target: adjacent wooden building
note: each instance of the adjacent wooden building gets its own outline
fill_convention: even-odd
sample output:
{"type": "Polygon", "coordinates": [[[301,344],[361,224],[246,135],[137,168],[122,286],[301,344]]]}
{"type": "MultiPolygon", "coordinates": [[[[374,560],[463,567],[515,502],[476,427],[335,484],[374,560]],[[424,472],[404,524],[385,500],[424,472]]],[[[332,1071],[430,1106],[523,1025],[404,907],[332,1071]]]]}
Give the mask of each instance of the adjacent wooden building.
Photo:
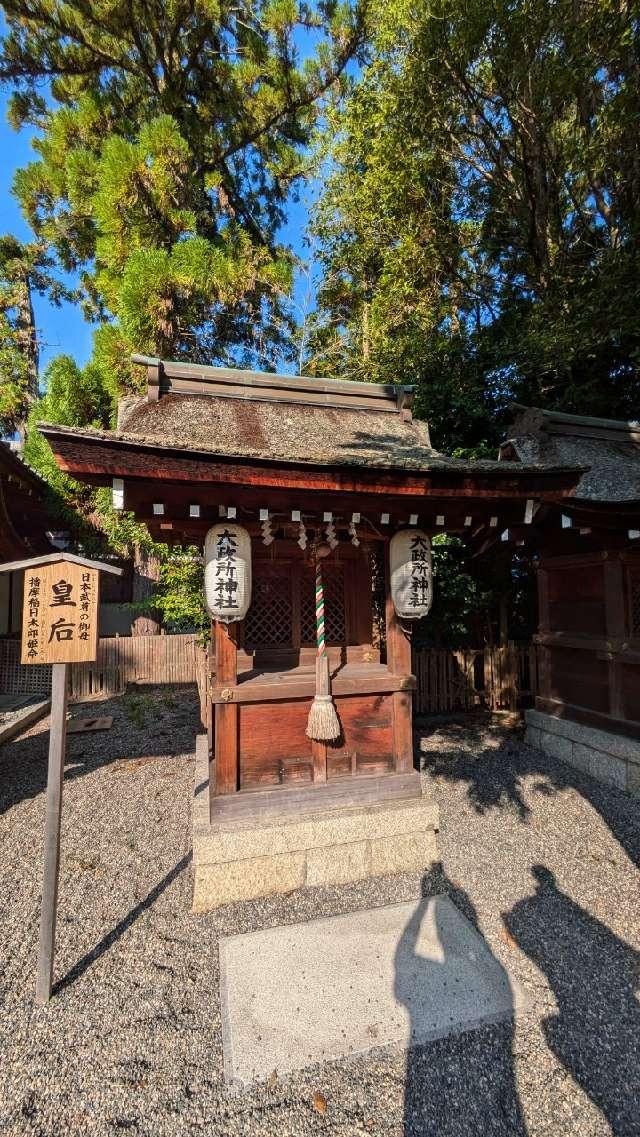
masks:
{"type": "Polygon", "coordinates": [[[640,424],[571,415],[516,406],[516,416],[500,455],[510,467],[518,462],[546,467],[581,464],[584,468],[573,495],[561,503],[548,503],[538,512],[530,531],[512,534],[538,554],[539,626],[537,640],[542,658],[541,687],[534,713],[529,713],[531,741],[634,793],[640,791],[640,424]]]}
{"type": "MultiPolygon", "coordinates": [[[[0,563],[32,555],[40,555],[54,551],[57,523],[52,511],[50,500],[51,492],[45,481],[23,461],[19,454],[7,443],[0,441],[0,563]]],[[[22,606],[22,585],[20,573],[0,575],[0,636],[19,632],[22,606]]]]}

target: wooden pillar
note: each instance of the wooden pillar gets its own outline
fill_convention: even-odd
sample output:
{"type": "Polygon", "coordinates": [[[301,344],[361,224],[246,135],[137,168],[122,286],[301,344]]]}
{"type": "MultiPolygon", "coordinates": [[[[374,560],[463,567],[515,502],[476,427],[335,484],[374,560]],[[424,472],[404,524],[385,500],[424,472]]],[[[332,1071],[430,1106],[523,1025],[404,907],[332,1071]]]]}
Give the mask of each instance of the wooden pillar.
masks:
{"type": "MultiPolygon", "coordinates": [[[[552,695],[551,674],[551,652],[549,647],[545,644],[537,642],[538,662],[538,693],[536,699],[537,704],[539,699],[543,704],[541,709],[546,710],[546,701],[551,699],[552,695]]],[[[550,630],[550,619],[548,571],[545,567],[539,566],[537,570],[538,602],[538,628],[540,635],[545,636],[550,630]]]]}
{"type": "Polygon", "coordinates": [[[323,783],[327,781],[327,742],[316,740],[312,740],[311,745],[313,768],[313,779],[314,783],[323,783]]]}
{"type": "Polygon", "coordinates": [[[52,686],[45,833],[45,840],[40,935],[36,987],[36,1003],[43,1004],[50,1000],[52,981],[55,940],[57,898],[58,890],[62,793],[66,740],[67,690],[67,663],[57,663],[52,665],[52,686]]]}
{"type": "Polygon", "coordinates": [[[624,718],[624,712],[619,661],[619,652],[626,633],[626,620],[623,564],[619,557],[606,553],[603,567],[604,581],[604,596],[606,619],[607,639],[610,645],[608,662],[609,712],[612,717],[619,719],[624,718]]]}
{"type": "MultiPolygon", "coordinates": [[[[217,703],[215,709],[215,736],[214,740],[215,760],[215,794],[219,795],[237,792],[239,785],[238,739],[238,705],[231,700],[227,702],[217,703]]],[[[228,625],[216,620],[215,626],[216,674],[216,687],[227,689],[232,697],[233,691],[237,684],[237,624],[233,623],[228,625]]]]}
{"type": "MultiPolygon", "coordinates": [[[[387,667],[393,675],[407,677],[411,675],[411,642],[409,634],[397,616],[391,594],[391,579],[389,549],[389,541],[385,546],[385,604],[387,667]]],[[[411,691],[397,691],[392,694],[393,741],[395,769],[398,773],[411,771],[413,767],[412,704],[411,691]]]]}
{"type": "Polygon", "coordinates": [[[210,624],[210,640],[206,650],[205,665],[205,676],[206,692],[205,697],[208,764],[208,805],[210,819],[212,812],[212,801],[215,794],[215,706],[212,702],[211,694],[215,681],[215,625],[213,619],[210,624]]]}

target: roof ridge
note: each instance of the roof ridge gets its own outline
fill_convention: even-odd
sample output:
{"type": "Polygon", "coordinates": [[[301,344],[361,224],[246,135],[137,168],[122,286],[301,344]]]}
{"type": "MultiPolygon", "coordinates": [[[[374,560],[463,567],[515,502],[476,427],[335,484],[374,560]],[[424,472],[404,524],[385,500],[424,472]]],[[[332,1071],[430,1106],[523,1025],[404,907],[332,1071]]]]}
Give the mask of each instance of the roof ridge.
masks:
{"type": "Polygon", "coordinates": [[[521,414],[534,412],[553,423],[571,425],[587,428],[591,427],[623,432],[640,432],[640,420],[625,420],[611,419],[594,416],[582,416],[567,412],[516,403],[511,403],[511,409],[521,414]]]}

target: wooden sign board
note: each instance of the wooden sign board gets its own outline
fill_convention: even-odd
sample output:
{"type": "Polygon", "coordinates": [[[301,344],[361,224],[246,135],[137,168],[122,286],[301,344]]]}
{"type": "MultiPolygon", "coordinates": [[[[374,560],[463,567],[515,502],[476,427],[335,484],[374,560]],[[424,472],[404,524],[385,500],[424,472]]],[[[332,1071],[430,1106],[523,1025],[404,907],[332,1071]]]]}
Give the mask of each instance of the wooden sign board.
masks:
{"type": "Polygon", "coordinates": [[[93,568],[67,561],[27,567],[24,577],[24,588],[21,663],[26,664],[68,663],[94,661],[97,654],[99,571],[93,568]]]}

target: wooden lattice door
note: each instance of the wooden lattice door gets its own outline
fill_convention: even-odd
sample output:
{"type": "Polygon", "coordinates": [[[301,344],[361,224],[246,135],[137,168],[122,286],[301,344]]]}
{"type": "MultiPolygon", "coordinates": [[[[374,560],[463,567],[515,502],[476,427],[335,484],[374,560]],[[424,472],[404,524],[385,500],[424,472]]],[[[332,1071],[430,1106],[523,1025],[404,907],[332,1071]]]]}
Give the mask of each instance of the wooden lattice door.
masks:
{"type": "Polygon", "coordinates": [[[289,564],[273,562],[259,563],[255,565],[252,601],[245,622],[245,645],[246,649],[267,648],[291,649],[295,648],[293,629],[293,602],[291,582],[291,568],[289,564]]]}
{"type": "MultiPolygon", "coordinates": [[[[271,655],[276,663],[292,657],[295,662],[308,653],[308,649],[315,650],[316,637],[315,620],[315,572],[312,564],[290,559],[280,561],[255,561],[254,566],[252,603],[246,617],[244,631],[244,648],[266,663],[271,655]]],[[[324,563],[323,568],[325,603],[326,637],[328,645],[344,647],[347,641],[344,566],[338,562],[324,563]]]]}

